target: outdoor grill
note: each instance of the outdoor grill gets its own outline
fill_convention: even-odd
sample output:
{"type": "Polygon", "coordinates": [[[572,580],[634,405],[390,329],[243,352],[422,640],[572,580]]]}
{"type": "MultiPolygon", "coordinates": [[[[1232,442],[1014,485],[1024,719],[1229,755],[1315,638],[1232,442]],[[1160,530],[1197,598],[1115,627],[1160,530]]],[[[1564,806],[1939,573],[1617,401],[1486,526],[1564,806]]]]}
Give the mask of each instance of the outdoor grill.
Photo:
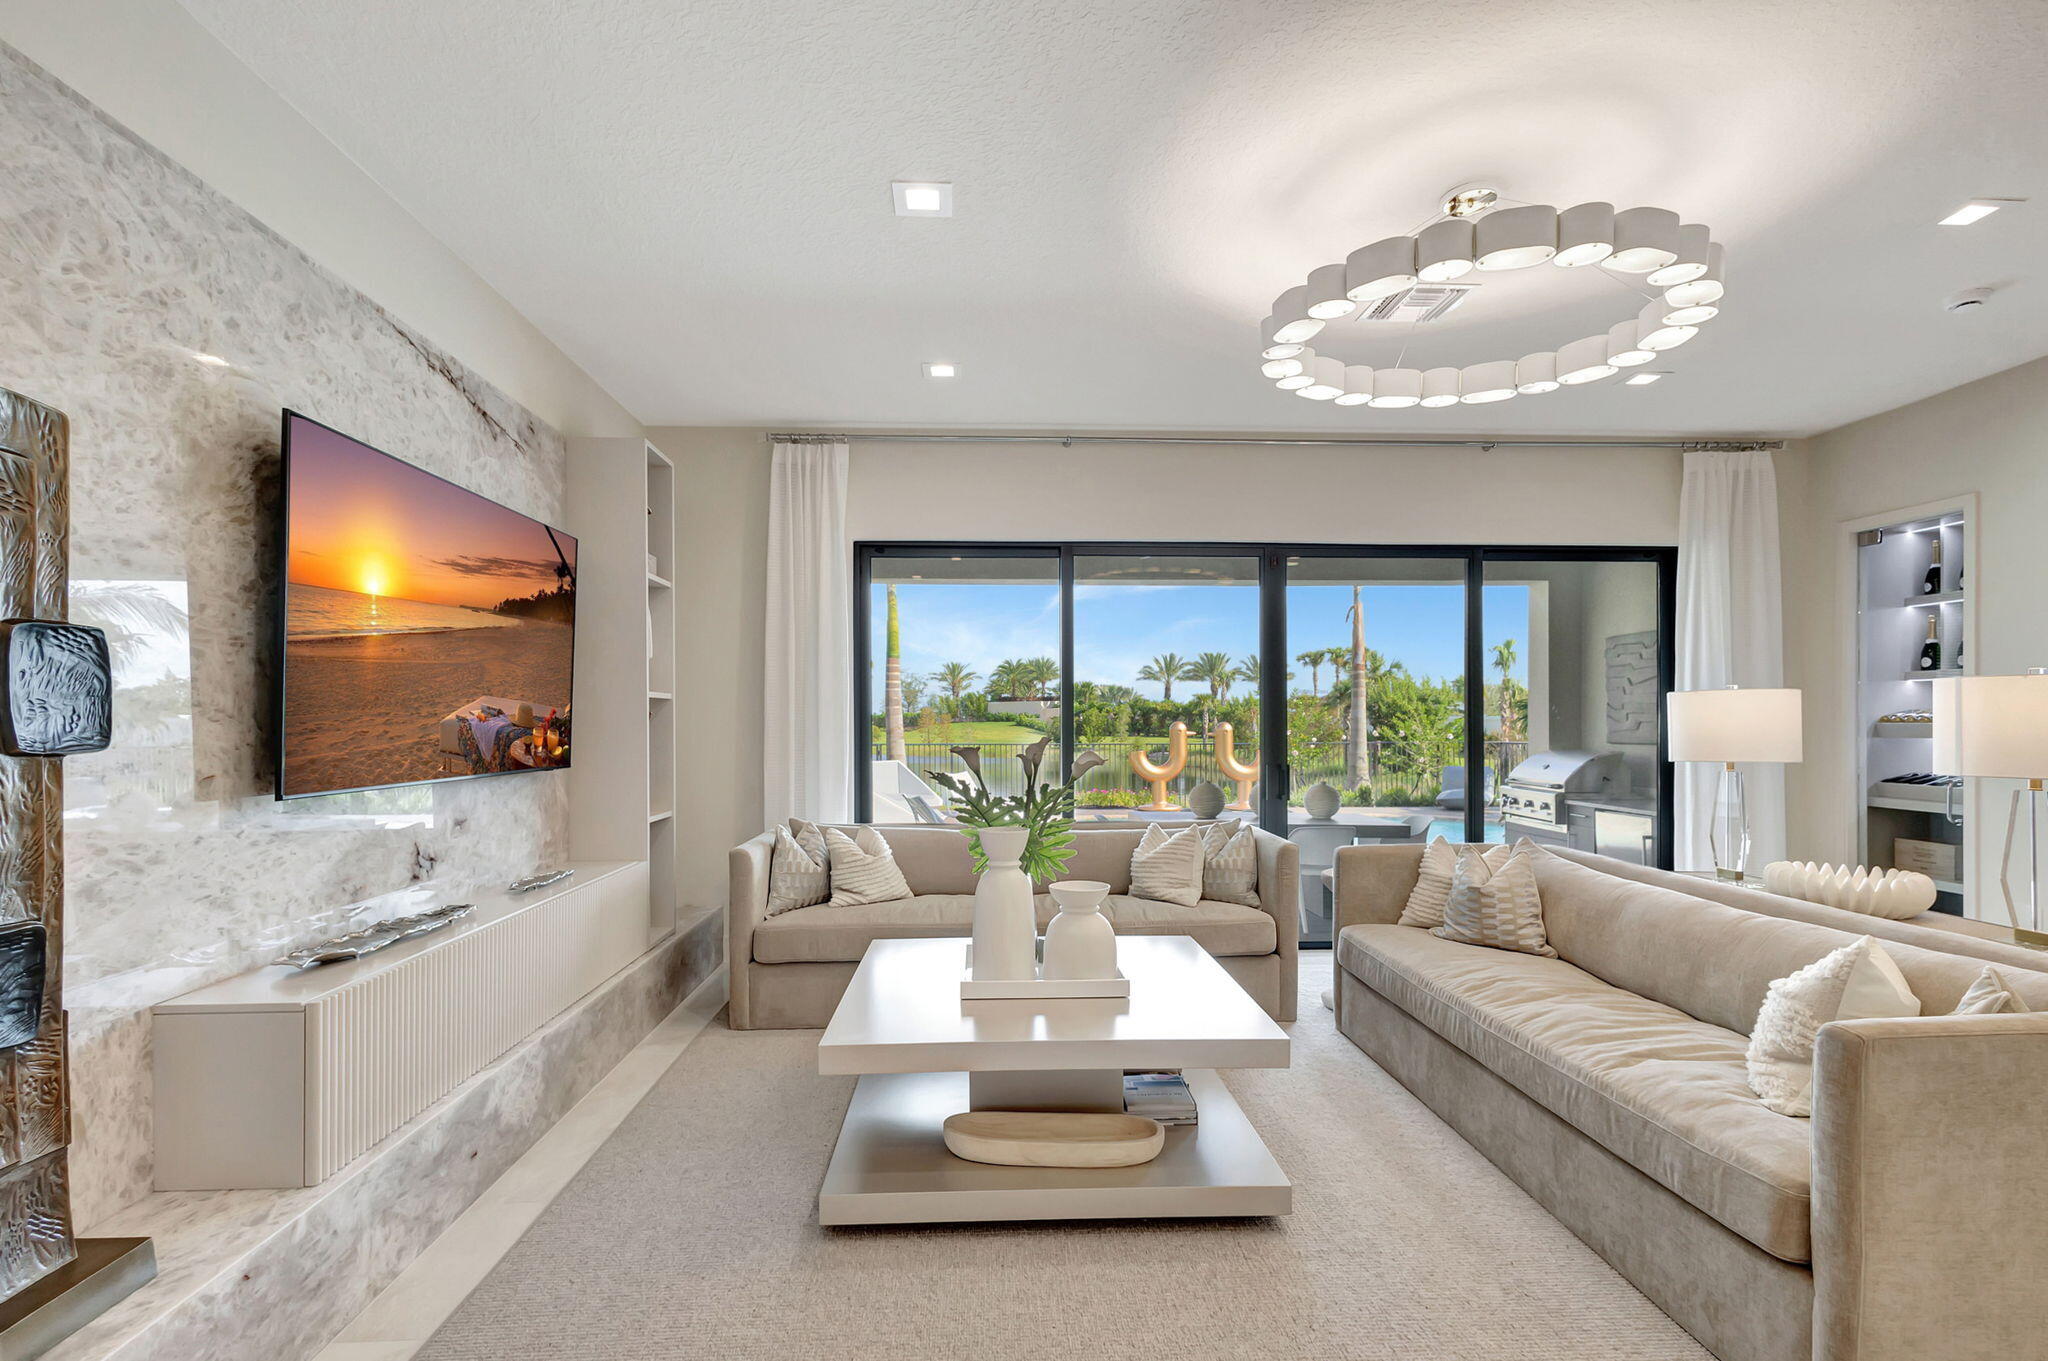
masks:
{"type": "Polygon", "coordinates": [[[1502,821],[1509,826],[1541,831],[1562,832],[1568,828],[1568,804],[1572,795],[1589,796],[1619,785],[1623,771],[1621,754],[1577,751],[1548,751],[1529,757],[1514,768],[1501,788],[1500,805],[1502,821]]]}

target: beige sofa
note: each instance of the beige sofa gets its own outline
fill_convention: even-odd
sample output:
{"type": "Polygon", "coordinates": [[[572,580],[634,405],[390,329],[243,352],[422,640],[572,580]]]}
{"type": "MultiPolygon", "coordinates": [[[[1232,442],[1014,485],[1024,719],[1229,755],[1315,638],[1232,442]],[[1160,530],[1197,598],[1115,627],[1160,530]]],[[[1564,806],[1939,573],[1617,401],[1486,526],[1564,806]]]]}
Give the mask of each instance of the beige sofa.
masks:
{"type": "Polygon", "coordinates": [[[1537,871],[1553,959],[1464,945],[1395,923],[1416,879],[1421,846],[1344,848],[1335,877],[1337,1026],[1723,1361],[1969,1361],[2048,1356],[2037,1312],[2048,1249],[2048,1015],[1946,1016],[1987,961],[2003,967],[2029,1006],[2048,1009],[2048,956],[1969,934],[1881,920],[1571,852],[1544,852],[1537,871]],[[1820,1030],[1812,1120],[1768,1111],[1746,1085],[1744,1047],[1769,983],[1863,934],[1879,936],[1924,1005],[1922,1018],[1836,1022],[1820,1030]]]}
{"type": "MultiPolygon", "coordinates": [[[[826,1025],[868,944],[880,938],[970,936],[975,881],[966,837],[949,827],[877,827],[888,842],[915,897],[859,907],[816,906],[765,915],[773,832],[756,837],[730,851],[729,959],[730,1023],[734,1028],[808,1028],[826,1025]]],[[[1293,1020],[1297,982],[1298,851],[1289,841],[1259,831],[1259,907],[1208,901],[1189,907],[1128,897],[1130,856],[1143,828],[1077,828],[1075,854],[1063,878],[1108,881],[1113,892],[1104,909],[1119,934],[1185,934],[1193,937],[1277,1020],[1293,1020]]],[[[1043,892],[1037,902],[1041,929],[1057,908],[1043,892]]]]}

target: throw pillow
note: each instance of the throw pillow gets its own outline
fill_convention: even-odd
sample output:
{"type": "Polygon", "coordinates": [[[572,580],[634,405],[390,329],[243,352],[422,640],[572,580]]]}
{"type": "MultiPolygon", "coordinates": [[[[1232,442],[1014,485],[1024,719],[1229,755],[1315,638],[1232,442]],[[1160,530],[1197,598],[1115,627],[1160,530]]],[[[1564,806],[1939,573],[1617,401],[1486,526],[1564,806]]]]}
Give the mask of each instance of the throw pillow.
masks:
{"type": "Polygon", "coordinates": [[[2018,996],[2008,979],[1993,967],[1985,966],[1951,1013],[1955,1015],[2019,1013],[2027,1013],[2032,1010],[2018,996]]]}
{"type": "Polygon", "coordinates": [[[778,826],[771,858],[766,915],[771,917],[785,911],[827,902],[831,895],[829,855],[823,830],[814,824],[791,818],[787,826],[778,826]]]}
{"type": "Polygon", "coordinates": [[[1255,907],[1261,906],[1258,892],[1258,853],[1254,826],[1249,822],[1215,822],[1203,829],[1202,899],[1255,907]]]}
{"type": "Polygon", "coordinates": [[[1203,845],[1201,829],[1190,827],[1169,834],[1156,823],[1148,826],[1140,843],[1132,855],[1130,897],[1194,906],[1203,896],[1203,845]]]}
{"type": "Polygon", "coordinates": [[[887,843],[872,827],[860,826],[851,838],[835,828],[825,829],[830,861],[832,889],[829,905],[834,907],[861,905],[909,898],[913,895],[887,843]]]}
{"type": "Polygon", "coordinates": [[[1417,881],[1398,919],[1398,925],[1428,929],[1443,925],[1446,900],[1451,890],[1458,859],[1457,847],[1447,839],[1439,838],[1427,844],[1422,856],[1417,881]]]}
{"type": "Polygon", "coordinates": [[[1431,934],[1453,941],[1556,958],[1558,952],[1548,945],[1534,868],[1535,844],[1525,838],[1501,854],[1471,846],[1458,847],[1451,888],[1445,898],[1444,921],[1431,934]]]}
{"type": "Polygon", "coordinates": [[[1873,937],[1865,936],[1770,984],[1751,1036],[1746,1058],[1749,1084],[1769,1109],[1788,1116],[1810,1117],[1812,1113],[1813,1051],[1818,1028],[1831,1021],[1920,1015],[1921,1007],[1899,968],[1873,937]]]}

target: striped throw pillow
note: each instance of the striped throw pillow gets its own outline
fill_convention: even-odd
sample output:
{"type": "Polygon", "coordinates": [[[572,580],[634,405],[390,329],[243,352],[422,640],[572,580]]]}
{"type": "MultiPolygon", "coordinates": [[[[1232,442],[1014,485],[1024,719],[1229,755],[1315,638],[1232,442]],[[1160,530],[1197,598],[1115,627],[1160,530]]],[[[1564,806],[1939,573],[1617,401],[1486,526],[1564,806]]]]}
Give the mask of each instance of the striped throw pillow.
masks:
{"type": "Polygon", "coordinates": [[[1434,935],[1453,941],[1550,957],[1558,955],[1548,944],[1534,869],[1535,844],[1525,838],[1503,857],[1497,868],[1489,865],[1490,856],[1471,846],[1459,848],[1451,889],[1446,896],[1443,924],[1431,929],[1434,935]]]}
{"type": "Polygon", "coordinates": [[[1254,826],[1249,822],[1214,822],[1202,830],[1203,848],[1202,887],[1202,899],[1255,907],[1261,906],[1258,890],[1258,852],[1254,826]]]}
{"type": "Polygon", "coordinates": [[[1203,897],[1203,845],[1201,829],[1190,827],[1169,834],[1156,824],[1148,826],[1138,847],[1133,850],[1130,897],[1192,906],[1203,897]]]}
{"type": "MultiPolygon", "coordinates": [[[[1420,865],[1417,882],[1396,924],[1425,929],[1432,929],[1443,924],[1446,900],[1451,889],[1460,848],[1457,844],[1440,837],[1426,846],[1420,865]]],[[[1479,850],[1490,870],[1505,862],[1512,848],[1504,844],[1493,844],[1479,850]]]]}
{"type": "Polygon", "coordinates": [[[786,911],[827,902],[830,896],[830,863],[823,830],[813,824],[792,818],[787,826],[778,827],[769,872],[769,887],[766,915],[773,916],[786,911]]]}
{"type": "Polygon", "coordinates": [[[913,895],[887,843],[872,827],[860,826],[851,838],[835,828],[825,828],[831,871],[831,889],[830,906],[850,906],[906,899],[913,895]]]}

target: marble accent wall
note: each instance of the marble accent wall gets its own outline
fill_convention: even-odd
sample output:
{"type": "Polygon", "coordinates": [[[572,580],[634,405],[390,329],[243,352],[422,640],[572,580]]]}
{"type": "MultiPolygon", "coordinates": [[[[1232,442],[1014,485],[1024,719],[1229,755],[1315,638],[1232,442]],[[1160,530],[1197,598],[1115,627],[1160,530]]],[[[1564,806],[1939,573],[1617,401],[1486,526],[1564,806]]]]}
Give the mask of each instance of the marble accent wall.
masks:
{"type": "Polygon", "coordinates": [[[116,657],[115,743],[107,753],[71,759],[66,776],[67,980],[73,1017],[74,1197],[85,1230],[151,1189],[148,1006],[252,966],[375,910],[374,897],[425,880],[454,894],[531,871],[566,853],[566,775],[546,773],[278,803],[271,798],[275,527],[280,409],[286,405],[533,516],[561,522],[567,454],[560,436],[241,210],[120,127],[12,49],[0,43],[0,383],[69,413],[72,437],[71,617],[106,628],[116,657]]]}

